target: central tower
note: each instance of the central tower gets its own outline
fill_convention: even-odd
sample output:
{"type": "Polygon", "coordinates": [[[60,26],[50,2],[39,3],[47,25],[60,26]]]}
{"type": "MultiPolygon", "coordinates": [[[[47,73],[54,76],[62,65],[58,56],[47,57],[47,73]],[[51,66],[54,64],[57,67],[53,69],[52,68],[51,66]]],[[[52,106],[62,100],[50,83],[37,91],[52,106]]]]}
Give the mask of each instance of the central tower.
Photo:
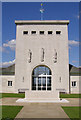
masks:
{"type": "Polygon", "coordinates": [[[35,21],[31,20],[33,21],[15,21],[16,25],[16,67],[15,71],[16,77],[16,89],[15,87],[16,92],[23,91],[25,91],[25,97],[29,100],[49,100],[58,99],[59,97],[59,92],[65,92],[69,93],[69,70],[68,51],[68,27],[69,21],[67,20],[47,20],[35,21]]]}

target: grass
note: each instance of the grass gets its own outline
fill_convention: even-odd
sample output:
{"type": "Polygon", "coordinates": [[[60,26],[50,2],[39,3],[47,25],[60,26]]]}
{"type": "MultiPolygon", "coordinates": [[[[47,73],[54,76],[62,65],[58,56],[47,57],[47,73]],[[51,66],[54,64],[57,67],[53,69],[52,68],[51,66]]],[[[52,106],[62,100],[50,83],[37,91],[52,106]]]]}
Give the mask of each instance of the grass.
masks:
{"type": "Polygon", "coordinates": [[[3,120],[7,120],[8,118],[8,120],[13,119],[15,118],[18,113],[19,113],[23,106],[2,106],[2,118],[3,120]]]}
{"type": "Polygon", "coordinates": [[[20,98],[24,98],[25,96],[25,94],[23,93],[3,93],[1,94],[0,92],[0,98],[9,97],[13,97],[20,98]]]}
{"type": "Polygon", "coordinates": [[[81,94],[65,94],[61,93],[60,96],[60,98],[81,98],[81,94]]]}
{"type": "Polygon", "coordinates": [[[81,107],[63,107],[62,105],[63,110],[64,110],[71,120],[75,120],[73,119],[78,120],[80,120],[81,119],[79,115],[81,114],[79,114],[81,110],[81,107]]]}
{"type": "MultiPolygon", "coordinates": [[[[3,93],[1,94],[0,92],[0,98],[9,97],[21,98],[25,98],[25,94],[23,93],[3,93]]],[[[81,98],[81,94],[65,94],[61,93],[60,96],[60,98],[81,98]]]]}

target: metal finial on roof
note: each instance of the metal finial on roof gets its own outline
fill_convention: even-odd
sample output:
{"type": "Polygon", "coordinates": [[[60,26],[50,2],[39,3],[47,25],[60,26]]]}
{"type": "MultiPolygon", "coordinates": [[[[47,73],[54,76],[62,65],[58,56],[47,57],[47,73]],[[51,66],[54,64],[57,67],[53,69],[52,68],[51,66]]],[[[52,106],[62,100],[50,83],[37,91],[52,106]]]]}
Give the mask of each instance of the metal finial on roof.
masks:
{"type": "Polygon", "coordinates": [[[41,16],[41,20],[43,20],[43,15],[44,11],[43,7],[43,3],[41,3],[41,9],[40,7],[41,16]]]}

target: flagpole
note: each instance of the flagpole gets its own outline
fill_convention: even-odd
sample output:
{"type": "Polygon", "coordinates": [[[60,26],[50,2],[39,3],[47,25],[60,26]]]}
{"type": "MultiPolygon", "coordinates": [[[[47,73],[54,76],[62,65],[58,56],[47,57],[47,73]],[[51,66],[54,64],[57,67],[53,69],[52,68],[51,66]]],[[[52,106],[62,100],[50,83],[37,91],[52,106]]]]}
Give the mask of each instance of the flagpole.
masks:
{"type": "Polygon", "coordinates": [[[41,20],[43,20],[43,13],[41,13],[41,20]]]}
{"type": "Polygon", "coordinates": [[[41,16],[41,20],[43,20],[43,14],[44,10],[43,7],[43,3],[41,3],[41,9],[40,7],[41,16]]]}

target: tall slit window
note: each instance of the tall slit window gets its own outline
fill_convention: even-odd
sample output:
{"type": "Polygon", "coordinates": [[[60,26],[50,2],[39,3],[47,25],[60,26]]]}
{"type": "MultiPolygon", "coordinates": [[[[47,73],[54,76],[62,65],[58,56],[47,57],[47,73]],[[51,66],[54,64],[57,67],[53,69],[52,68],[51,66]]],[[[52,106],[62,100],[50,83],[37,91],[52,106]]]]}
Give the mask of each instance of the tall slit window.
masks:
{"type": "Polygon", "coordinates": [[[36,67],[33,71],[32,76],[32,90],[45,91],[50,91],[51,89],[51,85],[52,87],[51,82],[51,71],[48,67],[44,66],[40,66],[36,67]]]}

